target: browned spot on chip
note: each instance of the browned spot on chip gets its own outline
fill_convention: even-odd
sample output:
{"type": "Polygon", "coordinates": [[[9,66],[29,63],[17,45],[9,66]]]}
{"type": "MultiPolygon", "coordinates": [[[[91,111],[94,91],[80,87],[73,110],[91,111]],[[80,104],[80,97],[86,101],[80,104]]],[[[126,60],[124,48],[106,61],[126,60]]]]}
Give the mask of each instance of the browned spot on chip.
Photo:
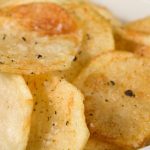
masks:
{"type": "Polygon", "coordinates": [[[70,33],[76,30],[76,25],[75,21],[64,9],[59,6],[55,4],[49,3],[31,3],[29,4],[25,4],[16,6],[10,9],[8,9],[7,14],[8,15],[17,20],[22,25],[26,28],[32,31],[35,31],[41,34],[52,35],[65,34],[70,33]]]}

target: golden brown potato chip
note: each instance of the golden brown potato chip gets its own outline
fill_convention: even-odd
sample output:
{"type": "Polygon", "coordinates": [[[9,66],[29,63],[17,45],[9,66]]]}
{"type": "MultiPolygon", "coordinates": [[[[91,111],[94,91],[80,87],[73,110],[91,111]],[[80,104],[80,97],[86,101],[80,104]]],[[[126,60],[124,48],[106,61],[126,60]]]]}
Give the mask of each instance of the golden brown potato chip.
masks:
{"type": "Polygon", "coordinates": [[[128,52],[117,52],[109,52],[101,55],[93,60],[90,64],[79,76],[76,80],[75,85],[82,91],[85,96],[85,110],[87,122],[89,128],[92,135],[105,140],[124,147],[131,148],[137,148],[141,146],[150,141],[150,117],[150,111],[149,107],[150,103],[150,63],[149,59],[140,57],[128,52]]]}
{"type": "Polygon", "coordinates": [[[106,51],[114,49],[114,42],[113,38],[112,31],[110,24],[102,17],[87,3],[82,3],[76,4],[72,3],[67,5],[66,8],[69,12],[74,14],[78,19],[80,19],[83,24],[84,31],[86,32],[85,37],[83,44],[82,51],[86,51],[88,56],[93,57],[97,55],[103,51],[106,51]]]}
{"type": "Polygon", "coordinates": [[[77,56],[76,56],[72,65],[71,69],[65,73],[65,75],[69,81],[72,81],[77,75],[80,71],[86,64],[90,62],[90,59],[101,53],[105,51],[112,50],[114,49],[114,41],[111,26],[109,22],[107,21],[94,10],[90,4],[86,3],[82,3],[74,4],[76,3],[71,3],[66,6],[66,8],[69,12],[77,17],[83,24],[83,28],[85,32],[84,39],[81,46],[80,51],[77,56]]]}
{"type": "Polygon", "coordinates": [[[112,26],[117,27],[122,25],[121,21],[116,18],[106,7],[98,5],[94,5],[93,3],[93,8],[102,16],[111,23],[112,26]]]}
{"type": "Polygon", "coordinates": [[[142,33],[150,34],[150,17],[147,17],[139,20],[137,20],[133,22],[131,22],[125,25],[126,28],[129,29],[139,32],[144,32],[142,33]]]}
{"type": "Polygon", "coordinates": [[[32,110],[33,103],[32,98],[32,96],[22,77],[21,76],[5,74],[6,73],[0,73],[0,124],[0,150],[25,150],[26,147],[29,134],[30,126],[30,122],[32,110]]]}
{"type": "Polygon", "coordinates": [[[66,69],[70,67],[71,63],[79,49],[82,39],[82,32],[79,21],[71,15],[63,8],[59,5],[52,3],[47,2],[43,3],[30,3],[17,5],[13,5],[5,7],[0,10],[0,65],[0,71],[5,72],[17,73],[26,74],[37,74],[52,71],[58,70],[62,70],[66,69]]]}
{"type": "Polygon", "coordinates": [[[119,149],[123,150],[123,148],[115,146],[112,144],[107,143],[102,141],[95,138],[90,138],[85,148],[83,149],[86,150],[121,150],[119,149]]]}
{"type": "Polygon", "coordinates": [[[148,17],[143,19],[135,21],[125,25],[125,26],[121,28],[117,28],[115,32],[116,46],[117,49],[122,49],[134,52],[135,53],[142,56],[150,57],[150,17],[148,17]]]}
{"type": "Polygon", "coordinates": [[[116,49],[124,50],[132,52],[140,56],[149,57],[150,57],[150,46],[147,46],[131,40],[127,39],[124,38],[120,36],[121,34],[117,31],[119,33],[115,33],[116,49]]]}
{"type": "Polygon", "coordinates": [[[83,98],[82,94],[72,85],[67,82],[63,79],[60,79],[56,77],[52,77],[52,78],[48,75],[39,75],[41,76],[26,77],[26,81],[29,86],[34,97],[35,107],[34,105],[34,110],[32,118],[32,123],[30,136],[28,145],[26,150],[82,150],[88,140],[89,134],[85,121],[84,111],[83,98]]]}
{"type": "Polygon", "coordinates": [[[56,3],[62,5],[63,4],[75,2],[83,2],[88,0],[70,0],[72,1],[68,0],[23,0],[25,1],[21,0],[0,0],[0,6],[1,8],[4,7],[12,5],[24,4],[36,2],[36,3],[39,2],[51,2],[56,3]]]}

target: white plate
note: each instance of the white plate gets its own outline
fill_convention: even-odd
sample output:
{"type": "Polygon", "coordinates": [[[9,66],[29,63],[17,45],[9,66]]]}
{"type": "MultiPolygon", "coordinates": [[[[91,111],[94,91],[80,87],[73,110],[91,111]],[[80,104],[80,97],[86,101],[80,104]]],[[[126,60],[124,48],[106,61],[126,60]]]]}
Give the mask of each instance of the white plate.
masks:
{"type": "Polygon", "coordinates": [[[119,18],[124,21],[130,21],[134,20],[148,16],[150,16],[150,0],[91,0],[93,1],[97,3],[98,3],[102,4],[106,6],[119,18]]]}
{"type": "MultiPolygon", "coordinates": [[[[126,21],[131,21],[142,18],[148,16],[150,16],[150,0],[91,0],[94,1],[96,3],[100,4],[105,6],[111,10],[113,14],[123,21],[128,22],[126,21]]],[[[146,147],[142,149],[138,149],[141,150],[150,150],[150,146],[146,147]]]]}

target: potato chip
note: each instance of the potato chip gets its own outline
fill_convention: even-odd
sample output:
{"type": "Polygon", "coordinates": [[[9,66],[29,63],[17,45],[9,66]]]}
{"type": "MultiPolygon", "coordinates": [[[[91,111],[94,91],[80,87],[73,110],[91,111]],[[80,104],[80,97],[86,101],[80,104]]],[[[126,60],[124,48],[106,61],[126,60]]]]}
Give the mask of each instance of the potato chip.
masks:
{"type": "Polygon", "coordinates": [[[127,39],[123,38],[119,32],[117,31],[119,33],[115,33],[116,48],[122,50],[124,50],[132,52],[140,56],[149,57],[150,57],[150,46],[147,46],[139,43],[132,40],[127,39]]]}
{"type": "Polygon", "coordinates": [[[94,5],[93,3],[93,8],[102,16],[111,23],[112,26],[117,27],[122,25],[122,22],[113,15],[106,7],[98,5],[94,5]]]}
{"type": "Polygon", "coordinates": [[[63,8],[59,5],[52,3],[46,2],[44,3],[32,3],[16,5],[5,7],[0,10],[0,53],[0,71],[5,72],[11,73],[28,74],[38,74],[47,72],[52,71],[60,70],[64,70],[70,67],[71,63],[78,51],[81,44],[82,38],[82,30],[79,22],[76,18],[71,15],[63,8]]]}
{"type": "Polygon", "coordinates": [[[30,122],[33,102],[32,100],[32,96],[22,77],[21,76],[5,74],[6,73],[0,73],[0,97],[1,97],[0,101],[1,105],[0,106],[0,135],[1,133],[0,140],[0,149],[3,150],[25,150],[26,147],[29,134],[30,126],[30,122]]]}
{"type": "Polygon", "coordinates": [[[97,55],[105,51],[113,50],[114,48],[114,41],[111,26],[109,22],[107,21],[94,10],[90,4],[86,3],[71,3],[66,6],[66,8],[69,12],[77,17],[83,24],[83,28],[85,32],[84,39],[81,46],[80,51],[77,56],[76,56],[72,65],[71,69],[65,73],[66,78],[70,81],[72,81],[78,74],[85,65],[90,62],[90,58],[91,59],[97,55]]]}
{"type": "Polygon", "coordinates": [[[26,1],[20,0],[12,0],[14,1],[10,0],[0,0],[0,7],[2,8],[3,7],[15,5],[25,4],[30,3],[31,3],[35,2],[33,3],[37,2],[35,3],[40,2],[51,2],[62,5],[63,4],[75,2],[83,2],[88,0],[70,0],[72,1],[68,0],[24,0],[26,1]]]}
{"type": "Polygon", "coordinates": [[[150,141],[149,137],[150,133],[150,108],[149,110],[150,102],[150,63],[149,59],[137,56],[131,53],[127,52],[117,52],[109,52],[101,55],[93,60],[90,64],[79,76],[76,80],[75,85],[82,91],[85,96],[85,110],[87,122],[91,135],[101,139],[105,139],[107,141],[115,144],[122,147],[133,148],[137,148],[144,145],[150,141]]]}
{"type": "Polygon", "coordinates": [[[138,20],[129,23],[124,25],[124,28],[126,32],[126,34],[128,34],[127,38],[128,37],[130,39],[145,45],[150,46],[149,41],[150,41],[149,37],[150,39],[150,30],[148,26],[150,25],[150,17],[146,17],[148,18],[145,18],[138,20]]]}
{"type": "Polygon", "coordinates": [[[95,138],[90,138],[84,150],[121,150],[119,149],[123,150],[123,148],[115,146],[109,143],[104,142],[95,138]]]}
{"type": "Polygon", "coordinates": [[[89,4],[85,3],[76,4],[72,3],[73,4],[67,5],[66,9],[71,13],[72,13],[83,22],[83,27],[86,33],[84,38],[85,44],[83,41],[83,44],[82,51],[86,51],[88,56],[89,54],[91,58],[92,57],[95,56],[103,51],[106,51],[114,49],[114,41],[110,24],[93,9],[89,4]]]}
{"type": "Polygon", "coordinates": [[[145,33],[139,32],[133,30],[127,29],[124,27],[120,28],[117,28],[115,33],[116,35],[114,36],[118,36],[118,40],[119,38],[123,41],[124,39],[124,41],[128,41],[134,43],[138,45],[139,43],[139,45],[150,46],[149,41],[150,43],[150,35],[145,33]]]}
{"type": "Polygon", "coordinates": [[[150,27],[149,29],[150,23],[150,17],[149,17],[133,22],[132,22],[122,27],[124,28],[117,28],[115,34],[116,44],[116,48],[118,49],[122,49],[134,52],[135,53],[142,56],[150,57],[150,27]]]}
{"type": "Polygon", "coordinates": [[[142,33],[150,34],[150,17],[145,17],[147,18],[143,18],[139,20],[137,20],[133,22],[131,22],[125,25],[126,28],[129,29],[139,32],[144,32],[142,33]]]}
{"type": "Polygon", "coordinates": [[[67,82],[63,79],[60,79],[56,77],[51,77],[48,75],[39,75],[41,76],[26,77],[26,81],[30,88],[34,97],[35,107],[34,105],[34,110],[32,118],[32,124],[30,136],[28,145],[26,150],[82,150],[88,140],[89,134],[85,121],[83,99],[83,97],[79,91],[73,86],[67,82]]]}

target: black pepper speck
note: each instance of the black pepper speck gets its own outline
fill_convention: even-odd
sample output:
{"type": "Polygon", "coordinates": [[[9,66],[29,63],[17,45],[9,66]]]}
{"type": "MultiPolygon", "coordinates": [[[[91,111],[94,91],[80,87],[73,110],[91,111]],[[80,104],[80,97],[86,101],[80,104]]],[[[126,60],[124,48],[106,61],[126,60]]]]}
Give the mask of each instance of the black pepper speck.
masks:
{"type": "Polygon", "coordinates": [[[6,34],[4,34],[2,39],[5,40],[6,38],[6,34]]]}
{"type": "Polygon", "coordinates": [[[126,96],[131,97],[135,97],[135,95],[133,91],[131,90],[127,90],[124,92],[126,96]]]}
{"type": "Polygon", "coordinates": [[[105,99],[105,102],[109,102],[109,100],[107,99],[105,99]]]}
{"type": "Polygon", "coordinates": [[[115,84],[115,82],[111,80],[110,82],[113,87],[115,84]]]}
{"type": "Polygon", "coordinates": [[[66,126],[70,125],[69,124],[69,121],[66,121],[66,126]]]}
{"type": "Polygon", "coordinates": [[[31,72],[31,75],[36,74],[33,72],[31,72]]]}
{"type": "Polygon", "coordinates": [[[38,60],[39,59],[43,57],[43,56],[39,54],[40,55],[37,55],[38,60]]]}
{"type": "Polygon", "coordinates": [[[0,64],[4,64],[4,62],[0,62],[0,64]]]}
{"type": "Polygon", "coordinates": [[[23,39],[21,40],[26,41],[26,38],[24,37],[21,38],[23,39]]]}
{"type": "Polygon", "coordinates": [[[91,38],[89,34],[86,34],[87,40],[90,40],[91,38]]]}
{"type": "Polygon", "coordinates": [[[91,113],[88,115],[93,116],[93,114],[91,113]]]}
{"type": "Polygon", "coordinates": [[[77,59],[76,55],[73,60],[74,61],[78,60],[77,59]]]}

